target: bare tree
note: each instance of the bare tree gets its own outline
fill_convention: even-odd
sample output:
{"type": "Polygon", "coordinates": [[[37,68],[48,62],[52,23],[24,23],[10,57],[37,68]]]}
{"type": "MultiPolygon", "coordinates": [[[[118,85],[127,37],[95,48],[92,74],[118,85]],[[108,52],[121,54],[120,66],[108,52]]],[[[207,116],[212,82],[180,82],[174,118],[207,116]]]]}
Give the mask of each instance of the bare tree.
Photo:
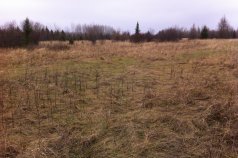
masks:
{"type": "Polygon", "coordinates": [[[158,35],[157,33],[157,38],[161,41],[177,41],[183,38],[184,30],[176,27],[173,27],[159,31],[158,35]]]}
{"type": "Polygon", "coordinates": [[[199,34],[200,34],[199,28],[196,28],[195,24],[194,23],[189,32],[189,39],[198,39],[199,38],[199,34]]]}
{"type": "Polygon", "coordinates": [[[228,22],[226,18],[227,17],[223,17],[223,19],[222,17],[218,25],[218,34],[219,36],[217,37],[225,39],[232,38],[232,35],[233,29],[228,22]]]}
{"type": "Polygon", "coordinates": [[[22,33],[20,29],[16,24],[15,22],[11,22],[4,25],[4,26],[0,28],[0,47],[14,47],[21,46],[22,44],[22,33]]]}

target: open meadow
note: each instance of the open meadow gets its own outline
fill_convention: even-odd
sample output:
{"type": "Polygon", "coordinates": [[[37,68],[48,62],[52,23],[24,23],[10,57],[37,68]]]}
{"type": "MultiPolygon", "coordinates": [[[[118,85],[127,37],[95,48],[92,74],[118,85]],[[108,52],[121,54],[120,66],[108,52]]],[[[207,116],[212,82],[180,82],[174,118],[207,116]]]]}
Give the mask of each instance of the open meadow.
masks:
{"type": "Polygon", "coordinates": [[[73,158],[80,157],[84,158],[129,157],[143,158],[148,157],[171,158],[206,157],[210,158],[227,157],[233,158],[238,157],[238,47],[238,40],[182,40],[178,42],[160,42],[139,43],[104,41],[99,41],[95,44],[77,41],[73,46],[62,42],[42,42],[37,46],[26,49],[13,49],[0,48],[0,157],[37,158],[73,158]]]}

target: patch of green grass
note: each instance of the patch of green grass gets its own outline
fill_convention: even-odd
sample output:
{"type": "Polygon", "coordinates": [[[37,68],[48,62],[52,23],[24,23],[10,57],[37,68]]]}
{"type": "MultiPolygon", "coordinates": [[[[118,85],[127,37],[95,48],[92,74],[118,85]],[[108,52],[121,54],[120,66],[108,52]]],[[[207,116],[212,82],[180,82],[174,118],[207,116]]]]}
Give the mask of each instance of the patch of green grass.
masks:
{"type": "Polygon", "coordinates": [[[205,58],[215,54],[216,52],[211,51],[207,50],[205,51],[199,50],[201,51],[195,51],[191,52],[181,53],[176,56],[176,60],[180,62],[185,62],[191,60],[197,60],[205,58]]]}
{"type": "Polygon", "coordinates": [[[51,69],[64,70],[70,69],[71,70],[92,70],[90,71],[99,70],[103,70],[103,71],[112,75],[112,74],[116,74],[124,72],[124,70],[129,66],[134,65],[138,62],[134,59],[129,57],[112,57],[110,60],[110,61],[98,59],[94,59],[78,61],[66,60],[68,61],[58,63],[51,66],[50,65],[51,69]]]}

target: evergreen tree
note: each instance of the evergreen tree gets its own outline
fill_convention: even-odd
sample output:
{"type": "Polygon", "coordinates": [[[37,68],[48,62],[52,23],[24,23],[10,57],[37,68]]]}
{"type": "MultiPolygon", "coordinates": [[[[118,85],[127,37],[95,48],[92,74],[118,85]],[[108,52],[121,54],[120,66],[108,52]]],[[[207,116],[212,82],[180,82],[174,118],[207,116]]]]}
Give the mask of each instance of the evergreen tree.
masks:
{"type": "Polygon", "coordinates": [[[135,35],[139,35],[140,33],[139,23],[137,22],[135,31],[135,35]]]}
{"type": "Polygon", "coordinates": [[[141,41],[141,37],[140,30],[139,23],[137,22],[135,30],[135,33],[132,37],[133,42],[137,43],[141,41]]]}
{"type": "Polygon", "coordinates": [[[232,34],[232,38],[235,39],[237,38],[237,34],[235,30],[234,30],[232,34]]]}
{"type": "Polygon", "coordinates": [[[209,35],[209,30],[207,26],[205,26],[202,28],[201,35],[201,39],[208,39],[209,35]]]}
{"type": "Polygon", "coordinates": [[[61,41],[65,41],[66,39],[66,35],[64,31],[62,29],[61,33],[60,38],[61,41]]]}
{"type": "Polygon", "coordinates": [[[32,26],[29,19],[27,17],[23,22],[23,27],[24,39],[24,43],[25,45],[29,45],[31,41],[30,37],[32,32],[33,32],[32,26]]]}
{"type": "Polygon", "coordinates": [[[53,30],[51,30],[50,33],[50,38],[48,39],[52,40],[55,40],[55,34],[53,30]]]}
{"type": "Polygon", "coordinates": [[[144,36],[146,37],[144,37],[147,42],[151,42],[153,39],[153,35],[149,30],[144,36]]]}
{"type": "Polygon", "coordinates": [[[50,32],[48,28],[48,27],[45,28],[46,34],[46,39],[44,40],[50,40],[50,32]]]}

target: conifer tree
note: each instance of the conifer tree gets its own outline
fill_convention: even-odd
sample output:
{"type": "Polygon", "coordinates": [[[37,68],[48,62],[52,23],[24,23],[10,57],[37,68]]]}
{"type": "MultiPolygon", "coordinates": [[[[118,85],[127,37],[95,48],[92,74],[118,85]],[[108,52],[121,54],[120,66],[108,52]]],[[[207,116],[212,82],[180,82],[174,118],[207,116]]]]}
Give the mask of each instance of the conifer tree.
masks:
{"type": "Polygon", "coordinates": [[[137,22],[135,31],[135,35],[139,35],[140,33],[139,23],[137,22]]]}
{"type": "Polygon", "coordinates": [[[62,30],[60,35],[60,39],[61,41],[65,41],[66,39],[66,35],[64,31],[62,30]]]}
{"type": "Polygon", "coordinates": [[[32,26],[29,19],[27,17],[23,22],[23,26],[22,24],[23,28],[24,38],[24,43],[25,45],[29,45],[31,41],[30,36],[33,31],[32,26]]]}
{"type": "Polygon", "coordinates": [[[139,23],[137,22],[135,30],[135,33],[133,37],[133,41],[136,43],[140,42],[141,41],[140,28],[139,23]]]}
{"type": "Polygon", "coordinates": [[[205,26],[202,28],[201,35],[201,39],[208,39],[209,35],[209,31],[207,26],[205,26]]]}

